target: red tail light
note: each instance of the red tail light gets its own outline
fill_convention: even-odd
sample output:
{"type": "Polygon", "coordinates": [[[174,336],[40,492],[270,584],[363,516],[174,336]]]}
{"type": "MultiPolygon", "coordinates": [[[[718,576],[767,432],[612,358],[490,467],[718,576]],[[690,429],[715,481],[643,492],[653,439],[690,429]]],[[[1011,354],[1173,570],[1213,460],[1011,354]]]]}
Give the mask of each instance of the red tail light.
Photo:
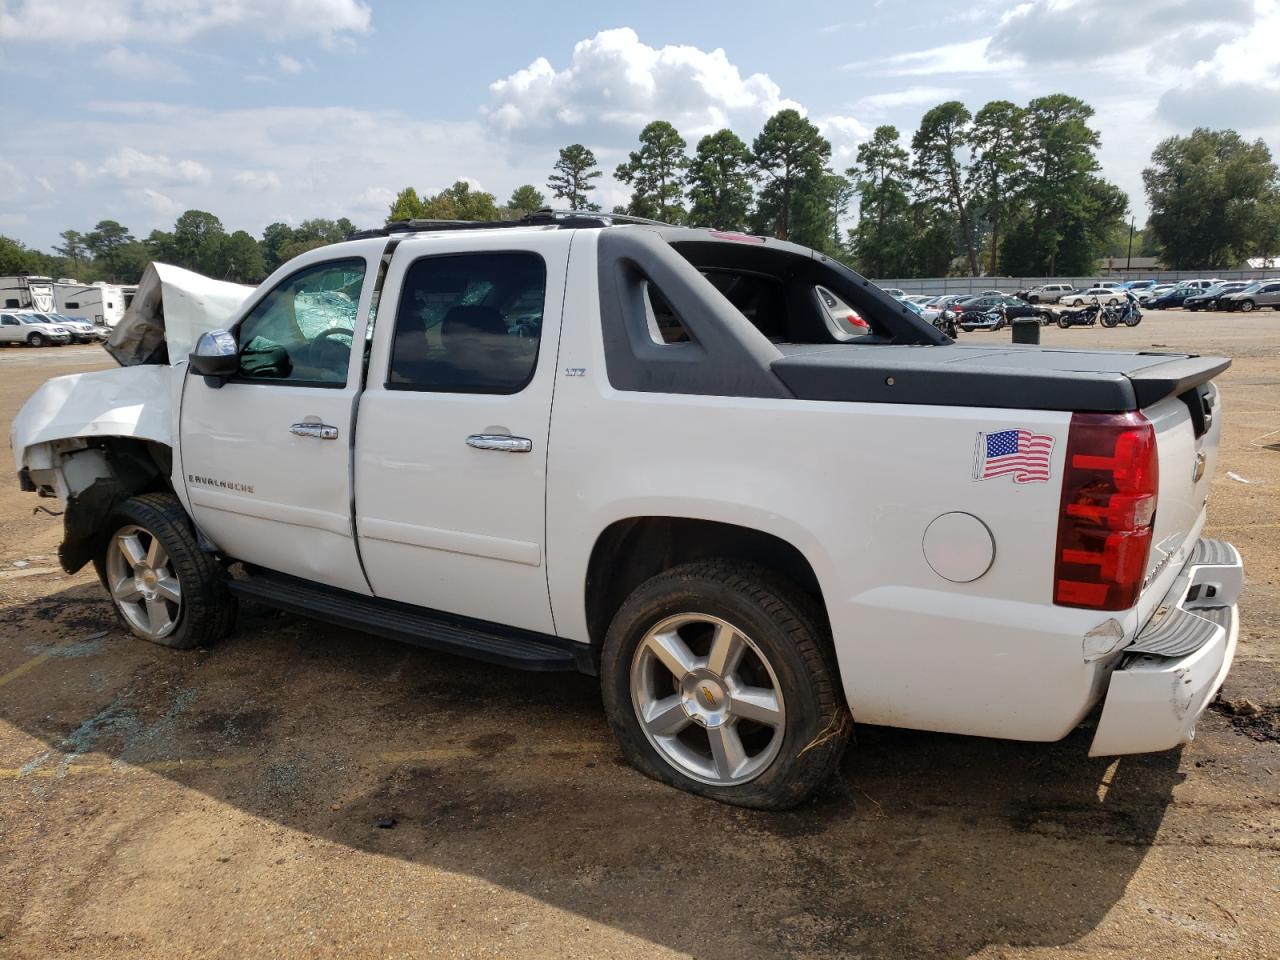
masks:
{"type": "Polygon", "coordinates": [[[1141,413],[1073,415],[1069,430],[1056,549],[1054,602],[1059,605],[1104,610],[1124,610],[1133,606],[1141,590],[1150,551],[1158,488],[1158,458],[1154,427],[1141,413]]]}

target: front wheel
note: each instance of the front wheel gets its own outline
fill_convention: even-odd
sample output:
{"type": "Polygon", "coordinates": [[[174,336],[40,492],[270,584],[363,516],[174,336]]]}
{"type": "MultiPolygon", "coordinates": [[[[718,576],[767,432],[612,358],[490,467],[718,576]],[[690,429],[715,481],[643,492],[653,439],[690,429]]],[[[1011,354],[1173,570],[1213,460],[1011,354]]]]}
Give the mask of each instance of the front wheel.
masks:
{"type": "Polygon", "coordinates": [[[32,332],[27,339],[27,344],[34,348],[44,347],[48,341],[44,335],[37,332],[32,332]]]}
{"type": "Polygon", "coordinates": [[[1110,315],[1104,315],[1101,320],[1102,327],[1113,328],[1117,326],[1119,320],[1115,317],[1110,315]]]}
{"type": "Polygon", "coordinates": [[[1251,300],[1243,300],[1240,305],[1240,309],[1244,312],[1250,312],[1255,309],[1255,303],[1251,300]]]}
{"type": "Polygon", "coordinates": [[[235,621],[236,602],[227,590],[224,572],[214,558],[200,549],[189,520],[178,499],[170,494],[148,494],[128,499],[118,506],[108,525],[109,532],[95,564],[123,626],[142,639],[176,649],[187,649],[213,642],[229,633],[235,621]]]}
{"type": "Polygon", "coordinates": [[[1059,315],[1057,322],[1058,326],[1062,329],[1066,329],[1070,327],[1071,323],[1070,319],[1065,315],[1059,315]]]}
{"type": "Polygon", "coordinates": [[[651,778],[727,803],[762,809],[787,809],[805,801],[833,772],[844,748],[850,724],[841,697],[830,642],[810,601],[799,590],[757,566],[717,560],[686,564],[657,575],[638,587],[617,612],[606,636],[601,667],[602,692],[611,726],[629,763],[651,778]]]}

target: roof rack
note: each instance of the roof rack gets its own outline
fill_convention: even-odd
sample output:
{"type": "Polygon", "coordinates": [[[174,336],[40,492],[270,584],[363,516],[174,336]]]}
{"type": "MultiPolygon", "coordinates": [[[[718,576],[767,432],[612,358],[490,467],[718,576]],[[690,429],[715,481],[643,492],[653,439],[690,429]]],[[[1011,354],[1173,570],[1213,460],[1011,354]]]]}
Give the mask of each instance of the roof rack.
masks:
{"type": "Polygon", "coordinates": [[[347,236],[348,240],[382,237],[403,233],[430,231],[495,229],[526,226],[555,226],[561,229],[601,228],[616,223],[625,223],[668,227],[673,225],[665,222],[623,214],[584,210],[557,210],[542,208],[517,219],[486,221],[443,220],[435,219],[415,219],[390,221],[383,227],[354,231],[347,236]]]}

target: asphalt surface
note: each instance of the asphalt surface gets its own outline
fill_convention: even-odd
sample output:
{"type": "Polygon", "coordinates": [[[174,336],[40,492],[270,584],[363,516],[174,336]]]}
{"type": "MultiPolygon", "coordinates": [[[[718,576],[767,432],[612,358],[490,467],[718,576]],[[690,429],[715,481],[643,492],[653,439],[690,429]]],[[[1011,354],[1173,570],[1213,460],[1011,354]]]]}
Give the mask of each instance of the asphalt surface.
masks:
{"type": "MultiPolygon", "coordinates": [[[[92,574],[62,575],[55,558],[61,523],[8,481],[0,490],[0,957],[693,957],[718,959],[866,957],[1274,958],[1280,956],[1280,534],[1280,314],[1188,315],[1150,313],[1138,329],[1046,329],[1046,343],[1223,353],[1238,358],[1222,384],[1225,440],[1212,495],[1209,534],[1235,541],[1248,564],[1240,651],[1223,695],[1257,715],[1233,716],[1220,705],[1204,716],[1194,743],[1163,755],[1088,759],[1089,723],[1061,743],[1032,745],[859,726],[838,777],[810,806],[780,815],[741,811],[650,783],[623,764],[603,719],[596,681],[581,676],[525,676],[262,610],[245,609],[235,636],[212,649],[175,654],[125,636],[92,574]]],[[[0,350],[0,430],[45,377],[109,365],[98,347],[0,350]]],[[[1008,332],[963,336],[966,342],[999,342],[1008,332]]],[[[0,456],[0,476],[13,476],[7,448],[0,456]]]]}

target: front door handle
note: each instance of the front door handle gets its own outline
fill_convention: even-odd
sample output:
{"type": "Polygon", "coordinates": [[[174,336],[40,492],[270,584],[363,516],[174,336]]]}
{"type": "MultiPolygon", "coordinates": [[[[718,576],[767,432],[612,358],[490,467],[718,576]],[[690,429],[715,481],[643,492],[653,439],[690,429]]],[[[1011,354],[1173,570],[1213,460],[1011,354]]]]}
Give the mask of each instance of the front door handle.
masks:
{"type": "Polygon", "coordinates": [[[293,424],[290,428],[290,433],[299,436],[327,440],[337,439],[339,434],[338,427],[316,422],[302,422],[293,424]]]}
{"type": "Polygon", "coordinates": [[[467,445],[476,449],[489,450],[512,453],[529,453],[532,449],[532,443],[530,439],[501,434],[478,434],[469,436],[466,440],[467,445]]]}

